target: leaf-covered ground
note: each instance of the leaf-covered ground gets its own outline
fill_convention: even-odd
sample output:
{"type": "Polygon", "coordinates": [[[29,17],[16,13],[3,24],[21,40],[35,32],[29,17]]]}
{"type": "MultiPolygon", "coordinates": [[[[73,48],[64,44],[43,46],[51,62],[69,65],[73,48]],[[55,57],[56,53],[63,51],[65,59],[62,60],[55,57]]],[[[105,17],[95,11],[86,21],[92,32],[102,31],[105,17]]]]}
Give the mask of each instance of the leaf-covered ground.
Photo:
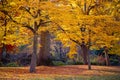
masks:
{"type": "MultiPolygon", "coordinates": [[[[71,65],[67,66],[43,66],[37,67],[36,73],[29,73],[29,67],[0,67],[0,80],[45,80],[48,78],[51,78],[47,80],[52,80],[52,78],[59,77],[77,77],[82,76],[87,77],[102,76],[109,76],[120,75],[120,66],[112,66],[108,67],[104,66],[92,66],[92,70],[88,70],[87,68],[89,67],[86,65],[71,65]],[[38,79],[41,78],[43,79],[38,79]],[[44,79],[45,77],[46,79],[44,79]]],[[[64,79],[54,79],[57,80],[66,80],[64,79]]]]}

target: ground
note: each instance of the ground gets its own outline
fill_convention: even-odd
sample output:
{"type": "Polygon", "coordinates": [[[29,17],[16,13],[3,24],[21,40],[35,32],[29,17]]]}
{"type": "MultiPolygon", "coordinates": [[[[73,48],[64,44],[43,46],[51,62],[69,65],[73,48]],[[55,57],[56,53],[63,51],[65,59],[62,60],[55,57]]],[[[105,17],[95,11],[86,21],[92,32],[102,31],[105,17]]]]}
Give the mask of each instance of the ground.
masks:
{"type": "MultiPolygon", "coordinates": [[[[0,67],[0,80],[45,80],[48,78],[49,78],[48,80],[51,80],[56,77],[77,77],[81,76],[88,77],[93,76],[91,77],[98,76],[112,76],[116,75],[116,76],[120,75],[120,66],[92,66],[92,70],[88,70],[88,66],[86,65],[71,65],[67,66],[40,66],[36,68],[36,70],[37,68],[36,73],[29,73],[29,67],[0,67]],[[40,78],[46,78],[46,79],[38,79],[40,78]]],[[[64,79],[53,79],[56,80],[66,80],[64,79]]],[[[71,80],[75,80],[75,79],[71,79],[71,80]]],[[[117,78],[119,80],[120,80],[120,76],[119,79],[117,78]]],[[[76,79],[76,80],[80,80],[78,79],[76,79]]],[[[84,80],[86,80],[85,78],[84,80]]]]}

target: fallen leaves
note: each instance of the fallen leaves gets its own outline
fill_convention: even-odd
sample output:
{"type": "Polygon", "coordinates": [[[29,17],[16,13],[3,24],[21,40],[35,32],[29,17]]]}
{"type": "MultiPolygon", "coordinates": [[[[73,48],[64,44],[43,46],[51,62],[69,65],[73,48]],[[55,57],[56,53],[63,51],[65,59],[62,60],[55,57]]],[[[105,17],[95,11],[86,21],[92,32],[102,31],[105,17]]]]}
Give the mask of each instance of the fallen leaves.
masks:
{"type": "Polygon", "coordinates": [[[53,77],[60,76],[58,77],[65,76],[98,76],[111,75],[115,75],[120,74],[120,69],[119,69],[120,67],[110,66],[111,67],[103,66],[92,66],[92,70],[88,70],[88,66],[86,65],[71,65],[69,66],[40,66],[35,69],[37,69],[36,71],[38,72],[34,73],[29,73],[29,67],[0,67],[0,78],[14,79],[22,79],[26,80],[26,79],[38,77],[38,78],[41,77],[39,78],[44,77],[42,78],[49,77],[53,77]]]}

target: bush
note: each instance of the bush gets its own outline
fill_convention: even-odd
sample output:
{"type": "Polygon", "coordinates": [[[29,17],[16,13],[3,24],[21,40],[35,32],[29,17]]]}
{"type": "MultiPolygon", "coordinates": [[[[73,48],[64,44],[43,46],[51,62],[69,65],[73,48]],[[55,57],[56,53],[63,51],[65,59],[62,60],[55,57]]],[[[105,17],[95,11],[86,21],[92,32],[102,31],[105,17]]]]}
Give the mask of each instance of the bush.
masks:
{"type": "Polygon", "coordinates": [[[66,64],[69,65],[82,65],[84,63],[80,61],[68,60],[67,60],[66,64]]]}
{"type": "Polygon", "coordinates": [[[55,66],[59,66],[66,65],[64,62],[60,61],[52,61],[53,65],[55,66]]]}
{"type": "Polygon", "coordinates": [[[95,59],[91,59],[91,61],[90,61],[92,65],[100,65],[97,61],[97,59],[93,58],[95,59]]]}
{"type": "Polygon", "coordinates": [[[5,66],[8,67],[19,67],[19,66],[16,62],[12,62],[10,63],[9,63],[5,66]]]}
{"type": "Polygon", "coordinates": [[[75,65],[83,65],[83,62],[78,62],[78,61],[73,64],[75,65]]]}
{"type": "Polygon", "coordinates": [[[110,59],[110,64],[113,65],[118,65],[119,64],[119,60],[115,59],[110,59]]]}
{"type": "Polygon", "coordinates": [[[98,60],[98,56],[96,55],[90,55],[90,61],[92,65],[99,65],[98,60]]]}
{"type": "Polygon", "coordinates": [[[68,65],[74,65],[76,63],[72,60],[67,60],[66,63],[68,65]]]}

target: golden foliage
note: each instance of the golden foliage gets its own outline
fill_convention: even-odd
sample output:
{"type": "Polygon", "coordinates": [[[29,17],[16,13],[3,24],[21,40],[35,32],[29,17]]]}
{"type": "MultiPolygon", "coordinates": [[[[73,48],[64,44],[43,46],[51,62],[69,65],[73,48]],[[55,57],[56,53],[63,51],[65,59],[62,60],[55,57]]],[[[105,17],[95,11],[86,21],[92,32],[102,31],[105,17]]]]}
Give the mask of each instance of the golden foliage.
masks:
{"type": "MultiPolygon", "coordinates": [[[[120,28],[119,9],[120,6],[118,0],[112,0],[115,2],[114,3],[106,1],[100,2],[94,2],[97,0],[61,0],[53,1],[55,0],[50,1],[40,0],[10,0],[12,1],[7,0],[8,2],[6,5],[2,6],[0,6],[0,16],[4,15],[3,18],[5,15],[7,19],[11,19],[10,18],[11,15],[12,19],[20,23],[18,24],[14,24],[12,20],[10,20],[6,27],[10,31],[15,33],[5,37],[7,41],[8,38],[12,39],[7,42],[3,41],[1,42],[15,44],[28,44],[28,39],[32,37],[33,34],[28,30],[22,28],[23,25],[31,27],[33,30],[34,26],[34,22],[37,22],[37,25],[39,25],[40,29],[36,31],[38,34],[43,31],[48,31],[55,35],[57,40],[60,40],[65,46],[69,46],[70,48],[70,52],[68,53],[72,56],[74,52],[76,55],[76,45],[80,45],[82,42],[82,38],[84,38],[84,42],[86,43],[86,46],[89,42],[89,38],[91,38],[91,40],[92,46],[96,46],[96,48],[101,46],[105,46],[112,47],[111,42],[115,40],[119,40],[120,36],[119,37],[120,28]],[[84,27],[86,28],[85,32],[81,32],[80,28],[84,27]],[[3,14],[2,10],[4,10],[8,12],[8,14],[3,14]],[[50,20],[50,23],[46,23],[45,25],[40,24],[43,22],[49,22],[50,20]],[[14,32],[17,31],[18,28],[16,27],[19,27],[19,33],[14,32]],[[14,25],[15,27],[10,28],[12,27],[9,25],[14,25]],[[84,9],[86,6],[86,10],[84,9]],[[91,31],[91,33],[88,32],[91,31]]],[[[2,35],[4,34],[3,28],[0,28],[2,35]]],[[[0,22],[0,23],[4,23],[1,19],[0,22]]],[[[1,39],[1,34],[0,36],[0,41],[1,39]]],[[[7,34],[10,34],[8,31],[7,34]]]]}

